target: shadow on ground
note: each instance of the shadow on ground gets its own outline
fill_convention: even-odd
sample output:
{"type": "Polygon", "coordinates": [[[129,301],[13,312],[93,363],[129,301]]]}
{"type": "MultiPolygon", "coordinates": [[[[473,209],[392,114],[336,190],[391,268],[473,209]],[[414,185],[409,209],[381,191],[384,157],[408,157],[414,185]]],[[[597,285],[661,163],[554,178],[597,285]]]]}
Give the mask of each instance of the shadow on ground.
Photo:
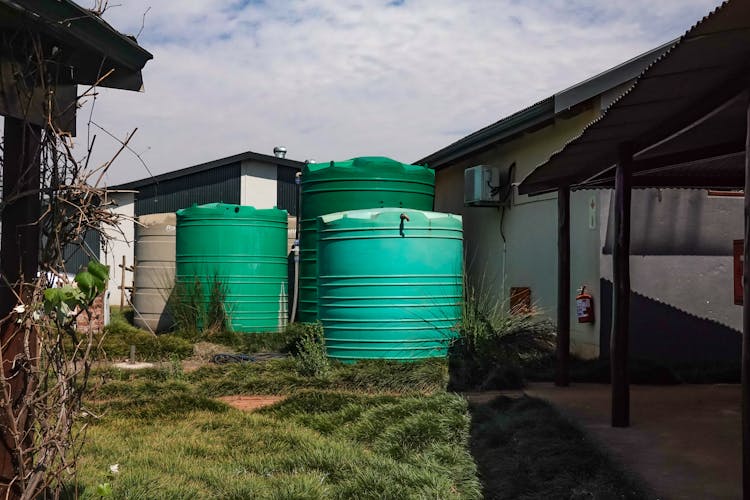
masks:
{"type": "Polygon", "coordinates": [[[467,395],[470,404],[471,420],[471,451],[476,461],[484,490],[484,497],[488,499],[642,499],[653,498],[642,484],[626,473],[603,452],[600,447],[581,430],[544,401],[524,396],[515,397],[499,396],[488,401],[481,394],[467,395]]]}

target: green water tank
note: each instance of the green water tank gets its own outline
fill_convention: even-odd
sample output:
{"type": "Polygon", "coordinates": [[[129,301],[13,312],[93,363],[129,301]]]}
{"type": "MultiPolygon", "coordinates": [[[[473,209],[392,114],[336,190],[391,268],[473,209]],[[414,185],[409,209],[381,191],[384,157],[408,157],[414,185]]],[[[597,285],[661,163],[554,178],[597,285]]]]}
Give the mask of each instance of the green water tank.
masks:
{"type": "Polygon", "coordinates": [[[239,332],[260,332],[281,331],[287,324],[287,212],[279,209],[257,209],[253,207],[219,203],[188,207],[177,212],[176,255],[176,282],[190,286],[198,279],[204,292],[208,291],[215,280],[222,284],[226,291],[226,305],[232,329],[239,332]]]}
{"type": "Polygon", "coordinates": [[[317,217],[331,213],[360,209],[387,207],[399,207],[423,210],[433,210],[435,178],[434,171],[426,167],[406,164],[384,157],[362,157],[344,161],[306,165],[303,169],[301,182],[300,291],[298,320],[304,322],[315,322],[318,318],[317,277],[317,217]]]}
{"type": "Polygon", "coordinates": [[[450,342],[456,335],[455,327],[460,318],[463,293],[463,245],[461,217],[456,215],[396,208],[383,208],[330,214],[318,218],[319,244],[319,315],[325,331],[326,346],[329,357],[345,361],[368,359],[410,360],[445,356],[450,342]]]}

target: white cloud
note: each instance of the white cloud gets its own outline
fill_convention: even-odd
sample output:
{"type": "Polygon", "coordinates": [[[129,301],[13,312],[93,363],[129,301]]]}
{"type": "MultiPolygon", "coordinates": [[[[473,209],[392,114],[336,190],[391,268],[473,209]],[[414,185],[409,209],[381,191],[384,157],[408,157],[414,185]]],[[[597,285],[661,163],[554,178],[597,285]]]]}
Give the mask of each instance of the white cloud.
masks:
{"type": "MultiPolygon", "coordinates": [[[[479,0],[460,2],[453,0],[406,0],[401,6],[389,6],[387,1],[353,0],[236,1],[129,0],[104,15],[112,25],[125,33],[139,32],[143,13],[150,6],[139,42],[155,55],[144,71],[145,94],[105,90],[95,106],[96,121],[120,136],[135,127],[139,129],[132,144],[156,174],[248,150],[270,154],[274,145],[286,145],[291,158],[324,161],[362,155],[385,155],[410,163],[502,117],[682,34],[719,2],[715,0],[638,0],[603,2],[592,0],[479,0]]],[[[148,174],[134,157],[124,156],[112,167],[111,183],[144,177],[148,174]]],[[[102,158],[116,146],[99,134],[98,155],[102,158]]]]}

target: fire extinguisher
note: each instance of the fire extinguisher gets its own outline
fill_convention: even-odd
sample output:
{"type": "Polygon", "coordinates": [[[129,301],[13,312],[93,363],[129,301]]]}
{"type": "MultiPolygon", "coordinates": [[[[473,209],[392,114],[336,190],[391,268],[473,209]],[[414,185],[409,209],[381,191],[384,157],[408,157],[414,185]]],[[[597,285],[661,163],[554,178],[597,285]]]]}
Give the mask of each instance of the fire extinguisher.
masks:
{"type": "Polygon", "coordinates": [[[586,293],[586,286],[582,285],[576,298],[576,309],[577,319],[579,323],[593,323],[594,319],[593,298],[590,294],[586,293]]]}

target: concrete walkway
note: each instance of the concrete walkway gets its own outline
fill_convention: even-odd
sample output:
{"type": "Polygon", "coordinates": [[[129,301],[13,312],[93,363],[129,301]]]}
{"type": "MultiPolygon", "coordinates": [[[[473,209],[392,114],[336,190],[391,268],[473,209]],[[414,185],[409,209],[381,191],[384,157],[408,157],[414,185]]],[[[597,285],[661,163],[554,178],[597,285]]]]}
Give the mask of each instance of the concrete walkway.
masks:
{"type": "Polygon", "coordinates": [[[566,388],[558,388],[546,383],[537,383],[529,386],[525,391],[527,395],[547,400],[571,418],[577,421],[603,444],[620,463],[644,479],[659,497],[672,500],[691,499],[737,499],[741,497],[741,440],[740,385],[726,385],[631,386],[631,428],[615,429],[610,426],[610,386],[598,384],[576,384],[566,388]]]}

